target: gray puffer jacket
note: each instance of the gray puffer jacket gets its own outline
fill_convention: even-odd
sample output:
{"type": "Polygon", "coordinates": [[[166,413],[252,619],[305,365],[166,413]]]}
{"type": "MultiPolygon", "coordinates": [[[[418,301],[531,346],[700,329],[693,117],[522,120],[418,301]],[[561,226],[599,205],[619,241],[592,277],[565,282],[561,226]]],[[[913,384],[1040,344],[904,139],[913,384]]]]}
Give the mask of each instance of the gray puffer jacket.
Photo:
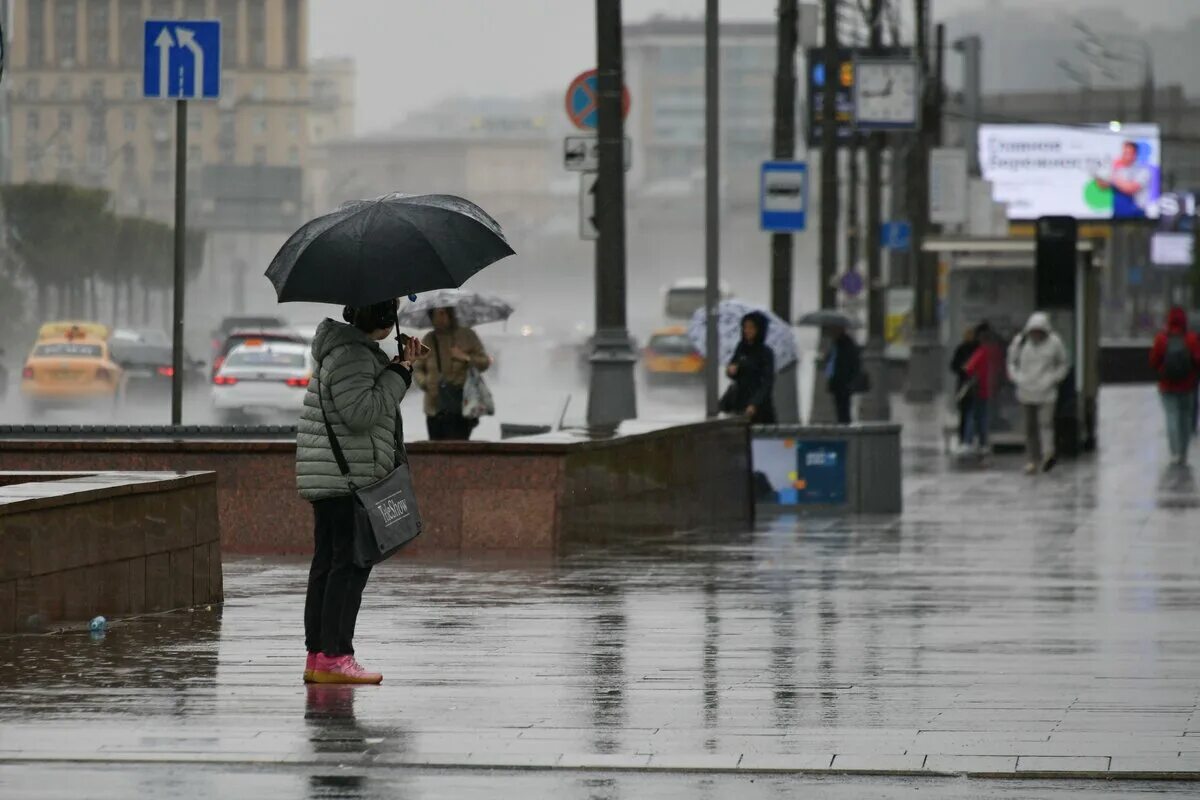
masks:
{"type": "MultiPolygon", "coordinates": [[[[312,350],[327,415],[350,468],[350,479],[361,488],[388,474],[395,466],[396,449],[402,444],[396,428],[398,406],[412,380],[409,371],[391,362],[378,343],[353,326],[326,318],[318,327],[313,341],[312,350]]],[[[351,491],[348,481],[340,472],[327,435],[317,394],[318,380],[313,379],[307,390],[297,436],[297,486],[303,499],[313,501],[348,495],[351,491]]]]}

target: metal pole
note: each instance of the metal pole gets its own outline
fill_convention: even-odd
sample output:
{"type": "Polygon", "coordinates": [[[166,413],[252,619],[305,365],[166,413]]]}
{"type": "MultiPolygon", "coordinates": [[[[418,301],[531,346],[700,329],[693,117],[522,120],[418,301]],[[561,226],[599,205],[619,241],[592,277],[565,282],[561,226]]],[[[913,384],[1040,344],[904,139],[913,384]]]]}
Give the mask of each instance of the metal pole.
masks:
{"type": "Polygon", "coordinates": [[[626,314],[625,223],[624,170],[622,13],[621,0],[596,0],[599,167],[595,189],[598,238],[596,245],[596,307],[597,329],[593,342],[592,369],[588,402],[588,424],[599,429],[612,429],[622,421],[636,417],[636,399],[634,381],[635,356],[627,329],[626,314]]]}
{"type": "MultiPolygon", "coordinates": [[[[795,62],[799,31],[799,8],[797,0],[778,0],[777,62],[775,82],[773,158],[782,161],[794,161],[796,148],[795,110],[797,81],[795,62]]],[[[778,317],[790,326],[793,316],[792,306],[793,286],[793,236],[789,233],[776,233],[771,235],[771,309],[778,317]]],[[[780,371],[776,377],[774,396],[776,415],[779,424],[799,423],[799,408],[797,366],[793,364],[780,371]]]]}
{"type": "Polygon", "coordinates": [[[856,269],[860,258],[860,196],[861,190],[860,159],[861,137],[854,133],[846,149],[846,157],[848,161],[847,178],[846,235],[846,270],[851,271],[856,269]]]}
{"type": "Polygon", "coordinates": [[[910,402],[931,402],[940,390],[942,369],[937,324],[937,286],[936,261],[924,252],[924,244],[930,230],[929,213],[929,151],[936,139],[941,117],[936,108],[940,102],[940,74],[930,68],[929,49],[929,0],[915,0],[916,34],[916,49],[923,77],[919,124],[910,165],[913,184],[911,189],[912,227],[911,243],[915,282],[914,317],[915,325],[906,396],[910,402]]]}
{"type": "MultiPolygon", "coordinates": [[[[882,167],[883,133],[873,132],[866,136],[866,230],[865,243],[867,260],[866,279],[868,306],[868,337],[864,354],[864,365],[871,378],[871,389],[863,399],[860,411],[863,420],[885,421],[890,419],[890,391],[886,361],[884,357],[884,330],[885,316],[881,241],[882,207],[882,167]]],[[[870,0],[869,45],[872,54],[880,54],[883,46],[883,33],[882,24],[883,0],[870,0]]]]}
{"type": "Polygon", "coordinates": [[[982,38],[976,34],[959,39],[954,45],[954,49],[963,54],[963,110],[966,118],[965,123],[966,135],[964,144],[967,154],[969,175],[980,176],[978,157],[978,134],[982,113],[981,58],[982,38]]]}
{"type": "MultiPolygon", "coordinates": [[[[798,38],[798,0],[780,0],[777,40],[777,64],[775,84],[773,157],[778,160],[794,160],[796,145],[795,116],[796,81],[795,61],[798,38]]],[[[771,236],[772,267],[771,272],[771,310],[783,320],[790,322],[792,317],[793,237],[787,233],[776,233],[771,236]]]]}
{"type": "Polygon", "coordinates": [[[824,67],[825,79],[823,84],[821,114],[822,133],[821,152],[820,268],[820,296],[822,308],[835,308],[836,296],[833,283],[837,270],[838,244],[838,133],[836,101],[840,75],[837,17],[838,0],[824,0],[824,67]]]}
{"type": "Polygon", "coordinates": [[[706,0],[705,37],[705,199],[706,329],[706,410],[710,418],[718,415],[719,372],[722,366],[719,349],[719,333],[717,323],[717,307],[719,302],[720,212],[720,173],[719,104],[720,84],[719,35],[719,0],[706,0]]]}
{"type": "Polygon", "coordinates": [[[183,392],[184,364],[184,309],[186,238],[186,202],[187,100],[176,100],[176,136],[174,250],[173,309],[172,399],[171,420],[173,425],[181,425],[183,392]]]}

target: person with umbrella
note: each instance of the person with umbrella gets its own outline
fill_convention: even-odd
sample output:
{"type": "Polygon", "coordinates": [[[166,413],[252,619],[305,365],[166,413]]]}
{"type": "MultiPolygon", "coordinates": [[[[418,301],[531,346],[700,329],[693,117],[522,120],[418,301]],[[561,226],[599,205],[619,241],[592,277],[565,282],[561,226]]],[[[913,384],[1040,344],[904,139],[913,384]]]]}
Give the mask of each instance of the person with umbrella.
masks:
{"type": "Polygon", "coordinates": [[[492,362],[479,337],[471,328],[459,325],[455,309],[451,307],[439,307],[429,312],[429,318],[434,328],[421,340],[433,355],[418,362],[414,372],[415,381],[425,393],[424,407],[427,419],[427,429],[430,440],[467,440],[479,420],[465,417],[463,411],[464,389],[470,370],[486,371],[492,362]]]}
{"type": "Polygon", "coordinates": [[[773,401],[773,394],[775,375],[775,354],[766,341],[770,323],[765,314],[752,310],[742,318],[741,325],[742,336],[726,368],[726,373],[733,382],[722,398],[721,409],[729,413],[744,414],[754,425],[772,425],[777,421],[773,401]]]}
{"type": "Polygon", "coordinates": [[[824,371],[828,390],[833,397],[838,424],[847,425],[851,423],[851,399],[862,383],[862,364],[860,347],[850,335],[846,327],[836,323],[828,327],[830,343],[825,362],[824,371]]]}
{"type": "Polygon", "coordinates": [[[359,566],[359,490],[400,471],[405,460],[399,405],[411,383],[413,367],[428,357],[419,341],[397,335],[398,355],[389,359],[378,344],[397,328],[398,297],[460,286],[478,271],[514,253],[497,222],[475,204],[453,195],[412,196],[394,193],[371,200],[355,201],[307,222],[287,239],[265,272],[281,302],[304,301],[344,305],[345,324],[326,318],[318,327],[311,348],[317,366],[308,387],[297,435],[297,485],[301,495],[314,504],[315,544],[305,608],[306,681],[325,683],[380,683],[382,674],[365,670],[355,659],[353,640],[355,624],[370,567],[359,566]],[[336,454],[332,441],[341,443],[336,454]]]}
{"type": "Polygon", "coordinates": [[[423,357],[417,340],[407,339],[402,353],[389,359],[378,343],[393,331],[398,303],[392,300],[361,307],[346,306],[343,313],[345,323],[326,318],[318,327],[311,346],[316,371],[307,391],[297,433],[297,486],[302,497],[313,505],[315,546],[308,581],[304,615],[307,661],[304,676],[307,683],[380,683],[383,675],[366,670],[356,659],[353,644],[356,619],[371,568],[353,563],[352,533],[355,525],[353,485],[367,485],[384,477],[394,469],[404,442],[398,407],[411,383],[413,365],[423,357]],[[330,428],[341,445],[350,475],[342,475],[328,433],[330,428]]]}

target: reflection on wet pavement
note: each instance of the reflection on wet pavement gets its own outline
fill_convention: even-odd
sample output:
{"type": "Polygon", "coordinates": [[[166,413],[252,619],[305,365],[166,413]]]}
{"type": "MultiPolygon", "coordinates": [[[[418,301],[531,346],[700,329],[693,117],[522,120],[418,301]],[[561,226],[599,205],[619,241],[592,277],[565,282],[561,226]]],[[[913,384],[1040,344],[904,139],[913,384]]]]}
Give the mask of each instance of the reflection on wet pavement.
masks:
{"type": "MultiPolygon", "coordinates": [[[[359,625],[359,658],[387,675],[382,687],[304,687],[300,615],[306,566],[301,560],[233,560],[226,563],[226,606],[117,624],[102,640],[78,634],[0,639],[0,794],[6,797],[75,797],[83,784],[97,797],[163,796],[417,797],[498,795],[493,769],[503,770],[504,796],[590,797],[785,797],[810,786],[831,797],[1060,797],[1073,785],[1027,778],[1015,784],[937,775],[1200,775],[1200,625],[1200,539],[1196,526],[1197,483],[1189,471],[1166,471],[1157,429],[1123,429],[1127,419],[1151,420],[1156,398],[1146,391],[1105,392],[1102,456],[1032,480],[1019,474],[1019,459],[997,458],[992,470],[958,469],[922,443],[922,422],[912,423],[905,517],[837,519],[784,515],[762,520],[755,531],[703,538],[689,534],[537,560],[519,557],[447,562],[394,560],[374,572],[359,625]],[[876,776],[774,774],[837,769],[876,776]],[[921,779],[879,776],[925,772],[921,779]]],[[[1085,793],[1125,797],[1184,793],[1190,784],[1089,784],[1085,793]]]]}

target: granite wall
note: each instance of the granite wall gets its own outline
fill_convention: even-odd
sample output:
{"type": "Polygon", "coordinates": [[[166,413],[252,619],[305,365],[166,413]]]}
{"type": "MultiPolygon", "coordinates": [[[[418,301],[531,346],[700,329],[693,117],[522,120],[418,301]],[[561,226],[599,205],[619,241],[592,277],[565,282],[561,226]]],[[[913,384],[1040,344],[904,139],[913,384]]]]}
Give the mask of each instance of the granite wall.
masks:
{"type": "Polygon", "coordinates": [[[0,633],[34,630],[63,621],[82,623],[99,614],[111,618],[222,601],[223,593],[215,475],[211,473],[108,473],[68,475],[60,472],[52,476],[0,473],[0,628],[0,633]]]}
{"type": "MultiPolygon", "coordinates": [[[[449,554],[499,550],[552,552],[575,543],[601,543],[652,530],[682,530],[709,524],[740,531],[752,523],[753,506],[749,476],[749,430],[736,421],[715,421],[676,426],[642,426],[627,434],[599,440],[560,434],[501,442],[417,442],[408,447],[425,532],[406,552],[449,554]]],[[[298,554],[311,552],[311,509],[296,493],[294,478],[295,443],[283,441],[44,440],[0,439],[0,469],[182,469],[215,471],[222,546],[226,552],[246,554],[298,554]]]]}

